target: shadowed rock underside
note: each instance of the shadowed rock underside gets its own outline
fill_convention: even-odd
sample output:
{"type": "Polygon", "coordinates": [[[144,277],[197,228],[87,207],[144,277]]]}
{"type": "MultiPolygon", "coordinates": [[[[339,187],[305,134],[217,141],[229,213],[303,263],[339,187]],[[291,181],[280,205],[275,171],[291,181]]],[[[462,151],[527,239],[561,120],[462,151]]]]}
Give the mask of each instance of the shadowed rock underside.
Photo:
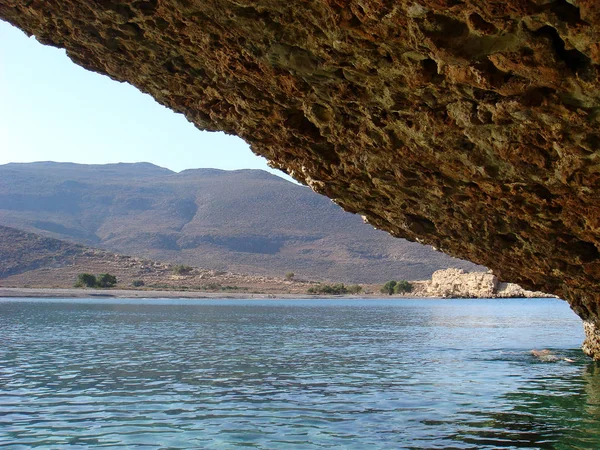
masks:
{"type": "Polygon", "coordinates": [[[0,16],[47,44],[66,48],[73,62],[121,81],[128,81],[205,130],[222,130],[242,137],[277,167],[392,235],[429,244],[445,252],[490,267],[500,279],[564,297],[584,320],[587,337],[583,350],[600,360],[600,251],[600,129],[600,78],[600,4],[595,0],[418,0],[311,0],[292,2],[269,0],[141,0],[135,1],[91,0],[0,0],[0,16]]]}

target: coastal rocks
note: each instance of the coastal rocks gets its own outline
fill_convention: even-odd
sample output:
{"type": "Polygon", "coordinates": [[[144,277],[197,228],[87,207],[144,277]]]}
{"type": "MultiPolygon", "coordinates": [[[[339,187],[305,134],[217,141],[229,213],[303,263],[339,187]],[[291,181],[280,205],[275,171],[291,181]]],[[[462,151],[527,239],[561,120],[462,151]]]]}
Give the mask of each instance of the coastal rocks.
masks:
{"type": "Polygon", "coordinates": [[[459,297],[468,298],[472,297],[479,298],[491,298],[495,295],[498,282],[496,277],[490,273],[474,272],[476,273],[464,273],[464,271],[459,269],[448,269],[444,270],[439,270],[433,273],[430,285],[428,290],[428,294],[433,296],[448,297],[459,297]]]}
{"type": "Polygon", "coordinates": [[[538,291],[531,291],[524,289],[517,284],[511,283],[499,282],[497,286],[496,297],[499,298],[541,298],[548,297],[546,298],[556,297],[556,296],[538,291]]]}
{"type": "Polygon", "coordinates": [[[0,16],[48,44],[66,48],[71,59],[84,67],[130,83],[186,117],[200,128],[236,134],[248,141],[255,152],[347,210],[364,216],[369,223],[396,236],[435,246],[442,251],[491,268],[501,280],[562,296],[587,323],[586,353],[600,360],[600,281],[600,79],[600,12],[593,0],[505,0],[501,1],[399,0],[309,0],[302,2],[220,0],[58,1],[0,0],[0,16]]]}
{"type": "Polygon", "coordinates": [[[582,346],[582,350],[589,355],[600,355],[600,330],[596,322],[592,320],[584,320],[584,331],[586,337],[582,346]]]}
{"type": "Polygon", "coordinates": [[[490,272],[478,272],[466,273],[461,269],[450,268],[434,272],[430,281],[415,283],[415,295],[426,297],[459,298],[530,298],[551,297],[550,295],[540,292],[536,292],[528,291],[515,284],[500,282],[496,276],[490,272]]]}

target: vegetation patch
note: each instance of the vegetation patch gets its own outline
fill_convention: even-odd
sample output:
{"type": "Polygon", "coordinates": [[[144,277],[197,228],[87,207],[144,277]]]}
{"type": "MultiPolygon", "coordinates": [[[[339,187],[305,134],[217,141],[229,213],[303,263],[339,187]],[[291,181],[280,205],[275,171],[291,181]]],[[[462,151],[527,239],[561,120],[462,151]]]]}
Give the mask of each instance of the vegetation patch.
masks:
{"type": "Polygon", "coordinates": [[[103,273],[98,276],[97,281],[97,287],[104,288],[108,288],[113,287],[117,284],[117,280],[116,276],[107,273],[103,273]]]}
{"type": "Polygon", "coordinates": [[[325,295],[335,295],[354,294],[358,294],[363,291],[361,285],[351,285],[347,286],[342,283],[338,283],[336,284],[319,284],[316,286],[309,288],[307,292],[310,294],[325,295]]]}
{"type": "Polygon", "coordinates": [[[77,287],[87,287],[92,288],[97,286],[97,281],[96,276],[88,273],[82,273],[78,275],[77,280],[74,286],[77,287]]]}
{"type": "Polygon", "coordinates": [[[390,281],[386,282],[383,286],[380,291],[385,294],[391,295],[396,294],[403,294],[412,292],[413,288],[412,284],[406,280],[395,281],[394,279],[390,281]]]}
{"type": "Polygon", "coordinates": [[[76,287],[101,288],[109,288],[113,287],[117,284],[117,280],[116,276],[106,273],[101,274],[97,276],[87,273],[79,273],[77,279],[74,285],[76,287]]]}
{"type": "Polygon", "coordinates": [[[173,272],[178,275],[185,275],[190,273],[193,271],[193,267],[186,265],[182,264],[178,264],[173,267],[173,272]]]}

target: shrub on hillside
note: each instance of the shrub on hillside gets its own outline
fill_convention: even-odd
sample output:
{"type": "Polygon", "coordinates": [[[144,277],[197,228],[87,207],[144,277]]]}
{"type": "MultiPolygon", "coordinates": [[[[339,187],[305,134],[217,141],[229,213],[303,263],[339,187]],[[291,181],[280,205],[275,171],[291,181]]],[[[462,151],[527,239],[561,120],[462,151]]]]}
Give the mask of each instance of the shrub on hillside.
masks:
{"type": "Polygon", "coordinates": [[[88,287],[92,288],[97,286],[97,280],[95,276],[91,274],[87,273],[82,273],[78,274],[77,280],[75,284],[75,287],[88,287]]]}
{"type": "Polygon", "coordinates": [[[180,275],[184,275],[189,273],[194,269],[190,266],[188,266],[183,264],[179,264],[175,266],[174,265],[173,271],[175,274],[180,275]]]}
{"type": "Polygon", "coordinates": [[[108,288],[113,287],[117,284],[117,280],[116,276],[107,273],[103,273],[103,274],[98,275],[97,282],[97,286],[103,288],[108,288]]]}
{"type": "Polygon", "coordinates": [[[145,285],[144,281],[142,280],[133,280],[131,284],[134,287],[141,287],[145,285]]]}
{"type": "Polygon", "coordinates": [[[114,287],[117,283],[117,278],[113,275],[107,273],[101,274],[97,276],[87,273],[80,273],[74,286],[76,287],[101,288],[107,288],[114,287]]]}

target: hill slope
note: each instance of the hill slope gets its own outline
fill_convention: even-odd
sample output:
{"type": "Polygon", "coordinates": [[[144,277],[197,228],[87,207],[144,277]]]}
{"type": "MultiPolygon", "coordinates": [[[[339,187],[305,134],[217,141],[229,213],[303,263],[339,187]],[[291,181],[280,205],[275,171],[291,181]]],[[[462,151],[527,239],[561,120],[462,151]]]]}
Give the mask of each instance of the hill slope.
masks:
{"type": "Polygon", "coordinates": [[[280,276],[289,270],[304,278],[355,282],[378,283],[392,278],[425,279],[439,268],[456,267],[473,270],[478,266],[446,256],[421,245],[394,238],[363,223],[360,217],[345,212],[328,200],[305,187],[299,186],[263,171],[253,170],[225,171],[210,169],[189,170],[177,173],[146,163],[93,166],[49,162],[0,165],[0,224],[122,253],[228,271],[280,276]]]}
{"type": "Polygon", "coordinates": [[[146,259],[122,255],[42,236],[8,227],[0,226],[0,286],[15,288],[71,288],[81,272],[94,274],[109,273],[117,277],[117,289],[131,289],[135,280],[137,288],[182,291],[191,291],[240,293],[247,292],[305,294],[312,283],[303,281],[243,274],[188,267],[183,273],[172,265],[146,259]]]}
{"type": "Polygon", "coordinates": [[[0,226],[0,279],[44,267],[65,265],[81,256],[87,250],[83,246],[37,235],[32,233],[26,233],[12,228],[0,226]]]}
{"type": "Polygon", "coordinates": [[[79,273],[85,272],[94,273],[110,273],[118,276],[119,280],[127,282],[139,278],[148,273],[156,275],[157,270],[163,273],[173,273],[169,265],[112,253],[104,250],[92,248],[7,227],[0,226],[0,278],[3,286],[60,287],[72,287],[79,273]]]}

